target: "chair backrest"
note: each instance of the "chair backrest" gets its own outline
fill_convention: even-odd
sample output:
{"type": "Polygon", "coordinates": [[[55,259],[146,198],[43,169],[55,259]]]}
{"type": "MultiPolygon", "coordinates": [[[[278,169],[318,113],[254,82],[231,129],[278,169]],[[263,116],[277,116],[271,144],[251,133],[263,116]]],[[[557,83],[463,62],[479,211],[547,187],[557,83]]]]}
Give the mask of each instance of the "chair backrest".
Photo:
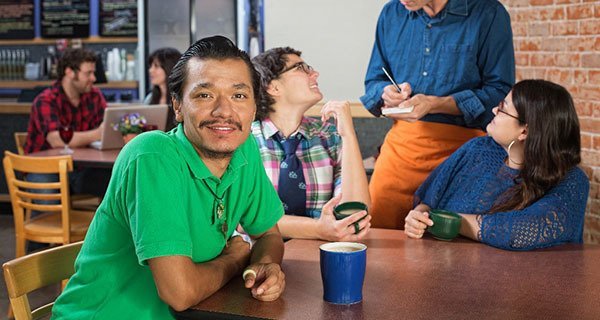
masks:
{"type": "Polygon", "coordinates": [[[24,146],[26,142],[27,136],[27,132],[14,132],[14,137],[18,154],[20,155],[24,155],[24,146]]]}
{"type": "Polygon", "coordinates": [[[26,210],[34,210],[44,212],[60,212],[62,221],[62,232],[64,243],[70,242],[70,201],[68,173],[73,170],[73,162],[71,156],[37,157],[25,156],[17,155],[9,151],[5,151],[5,156],[3,160],[4,169],[12,206],[15,223],[15,231],[17,235],[23,230],[26,210]],[[32,182],[24,180],[28,173],[58,174],[59,182],[32,182]],[[59,204],[43,204],[33,203],[37,200],[59,200],[59,204]],[[34,189],[41,190],[51,190],[50,193],[35,193],[30,191],[34,189]],[[24,174],[17,174],[19,172],[24,174]]]}
{"type": "Polygon", "coordinates": [[[21,257],[7,262],[3,264],[3,270],[9,298],[15,316],[15,320],[28,319],[39,319],[51,313],[53,302],[32,311],[28,299],[27,294],[33,291],[46,286],[57,283],[69,278],[74,272],[74,262],[81,248],[83,241],[60,246],[21,257]]]}

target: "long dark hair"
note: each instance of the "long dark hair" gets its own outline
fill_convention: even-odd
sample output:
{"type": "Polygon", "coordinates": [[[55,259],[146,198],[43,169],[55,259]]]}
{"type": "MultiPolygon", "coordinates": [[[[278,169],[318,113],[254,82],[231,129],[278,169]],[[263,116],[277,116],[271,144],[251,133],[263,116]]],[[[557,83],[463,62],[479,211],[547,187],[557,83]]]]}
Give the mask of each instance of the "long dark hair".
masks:
{"type": "MultiPolygon", "coordinates": [[[[181,54],[177,49],[166,47],[155,50],[148,58],[148,65],[151,65],[155,61],[157,61],[159,66],[162,68],[165,73],[166,79],[167,82],[172,69],[177,62],[181,55],[181,54]]],[[[167,103],[169,105],[169,109],[166,126],[166,132],[175,126],[174,116],[174,112],[171,105],[169,87],[167,83],[167,87],[165,94],[167,103]]],[[[154,85],[152,89],[150,104],[160,104],[161,92],[159,86],[154,85]]]]}
{"type": "Polygon", "coordinates": [[[496,212],[522,209],[532,204],[563,179],[570,169],[579,164],[581,160],[580,151],[580,126],[572,98],[568,91],[560,85],[544,80],[524,80],[514,85],[512,89],[512,100],[517,112],[527,125],[528,129],[527,137],[524,142],[524,159],[522,167],[516,180],[518,184],[504,193],[496,202],[491,211],[496,212]]]}

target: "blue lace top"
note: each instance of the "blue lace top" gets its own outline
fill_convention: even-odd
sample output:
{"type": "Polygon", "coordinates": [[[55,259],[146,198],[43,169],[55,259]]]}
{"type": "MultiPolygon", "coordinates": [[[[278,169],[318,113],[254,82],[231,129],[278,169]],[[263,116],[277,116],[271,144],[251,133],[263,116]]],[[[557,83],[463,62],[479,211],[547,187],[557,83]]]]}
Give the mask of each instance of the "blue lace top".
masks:
{"type": "Polygon", "coordinates": [[[527,250],[551,246],[570,242],[581,243],[582,239],[585,209],[589,190],[589,181],[584,172],[578,167],[572,168],[559,184],[548,191],[543,197],[524,209],[488,214],[498,196],[515,184],[514,180],[520,172],[505,165],[506,151],[490,137],[479,137],[471,140],[460,148],[435,170],[419,188],[415,195],[415,204],[423,203],[432,208],[438,208],[466,214],[477,214],[481,230],[479,236],[481,242],[503,249],[514,250],[527,250]]]}

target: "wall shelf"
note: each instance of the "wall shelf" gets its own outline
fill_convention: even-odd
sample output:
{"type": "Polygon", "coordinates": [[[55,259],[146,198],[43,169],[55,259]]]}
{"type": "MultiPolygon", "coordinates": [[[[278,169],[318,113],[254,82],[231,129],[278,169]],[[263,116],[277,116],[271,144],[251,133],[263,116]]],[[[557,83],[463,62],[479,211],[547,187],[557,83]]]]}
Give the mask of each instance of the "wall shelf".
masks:
{"type": "MultiPolygon", "coordinates": [[[[93,36],[88,38],[82,38],[82,43],[87,44],[93,44],[116,43],[138,43],[138,37],[105,37],[93,36]]],[[[17,40],[0,40],[0,45],[55,45],[58,39],[34,38],[35,39],[17,40]]],[[[70,42],[74,39],[69,39],[70,42]]]]}

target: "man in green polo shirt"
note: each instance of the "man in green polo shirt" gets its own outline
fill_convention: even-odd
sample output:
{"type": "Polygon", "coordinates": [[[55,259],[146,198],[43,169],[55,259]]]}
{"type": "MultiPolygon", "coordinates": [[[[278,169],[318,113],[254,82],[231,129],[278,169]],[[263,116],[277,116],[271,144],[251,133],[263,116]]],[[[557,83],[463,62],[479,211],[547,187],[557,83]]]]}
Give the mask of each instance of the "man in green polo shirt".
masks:
{"type": "Polygon", "coordinates": [[[52,311],[55,319],[170,319],[169,305],[176,310],[184,310],[208,297],[227,283],[232,277],[247,274],[245,285],[256,299],[268,301],[277,299],[286,285],[280,266],[283,254],[283,243],[276,223],[284,212],[278,196],[266,175],[255,141],[249,134],[256,107],[258,77],[247,55],[226,38],[218,36],[199,40],[185,52],[174,68],[168,80],[178,127],[167,133],[154,131],[140,135],[125,146],[116,161],[106,195],[93,220],[76,263],[76,272],[57,301],[52,311]],[[238,223],[256,240],[253,249],[239,237],[230,237],[238,223]]]}

